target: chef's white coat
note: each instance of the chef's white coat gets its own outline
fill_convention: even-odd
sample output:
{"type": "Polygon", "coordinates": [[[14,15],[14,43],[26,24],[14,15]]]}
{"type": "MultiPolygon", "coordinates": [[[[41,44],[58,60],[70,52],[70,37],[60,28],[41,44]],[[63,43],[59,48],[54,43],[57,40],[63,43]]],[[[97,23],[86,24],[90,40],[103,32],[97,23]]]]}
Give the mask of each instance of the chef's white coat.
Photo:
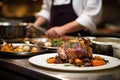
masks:
{"type": "MultiPolygon", "coordinates": [[[[92,32],[92,33],[96,31],[96,25],[99,21],[101,16],[102,10],[102,0],[73,0],[73,8],[75,12],[78,16],[78,18],[76,18],[76,20],[77,22],[85,27],[91,32],[92,32]]],[[[41,16],[48,20],[49,22],[50,20],[50,12],[52,1],[53,0],[43,0],[42,10],[41,8],[40,12],[38,12],[36,16],[41,16]]],[[[70,0],[54,0],[54,4],[53,2],[54,5],[59,5],[66,4],[70,3],[70,0]]]]}

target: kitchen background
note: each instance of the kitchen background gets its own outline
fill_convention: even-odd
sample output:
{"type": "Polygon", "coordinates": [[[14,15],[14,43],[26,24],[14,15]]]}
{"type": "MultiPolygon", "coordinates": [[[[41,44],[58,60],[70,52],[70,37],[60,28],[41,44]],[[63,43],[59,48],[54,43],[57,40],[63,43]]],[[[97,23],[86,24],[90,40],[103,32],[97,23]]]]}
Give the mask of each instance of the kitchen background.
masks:
{"type": "MultiPolygon", "coordinates": [[[[25,29],[23,27],[27,26],[27,23],[36,21],[34,16],[41,8],[42,0],[0,0],[0,27],[1,25],[0,33],[0,37],[7,38],[24,37],[22,36],[26,34],[23,32],[20,34],[19,32],[19,36],[18,36],[16,28],[20,27],[21,25],[22,27],[22,29],[20,28],[18,32],[20,31],[20,29],[23,30],[25,29]],[[16,29],[16,35],[15,33],[13,37],[13,34],[9,34],[10,32],[10,28],[7,32],[6,29],[3,28],[6,26],[13,27],[14,25],[14,33],[16,29]]],[[[120,37],[120,0],[103,0],[103,13],[100,23],[97,25],[98,27],[97,33],[94,35],[97,36],[120,37]]]]}

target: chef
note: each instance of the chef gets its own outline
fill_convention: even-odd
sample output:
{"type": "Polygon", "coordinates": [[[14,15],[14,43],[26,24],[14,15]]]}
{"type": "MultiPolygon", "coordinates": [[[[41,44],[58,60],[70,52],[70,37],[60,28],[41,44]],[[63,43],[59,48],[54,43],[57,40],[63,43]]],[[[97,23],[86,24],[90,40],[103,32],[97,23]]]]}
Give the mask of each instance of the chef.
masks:
{"type": "Polygon", "coordinates": [[[27,28],[27,35],[31,35],[33,32],[46,23],[46,22],[49,23],[49,27],[46,33],[45,33],[48,37],[52,38],[56,38],[61,36],[64,35],[68,35],[77,36],[78,32],[79,33],[83,36],[89,36],[94,33],[95,33],[96,29],[96,23],[97,25],[99,21],[102,13],[102,0],[43,0],[43,4],[41,9],[40,12],[38,12],[36,21],[32,24],[30,24],[27,28]]]}

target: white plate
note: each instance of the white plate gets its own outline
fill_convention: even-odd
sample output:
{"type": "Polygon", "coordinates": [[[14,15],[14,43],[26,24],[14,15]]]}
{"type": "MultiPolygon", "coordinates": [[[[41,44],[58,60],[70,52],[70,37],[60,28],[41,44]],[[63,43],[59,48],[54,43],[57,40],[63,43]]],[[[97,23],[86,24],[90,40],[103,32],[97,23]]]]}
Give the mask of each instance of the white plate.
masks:
{"type": "Polygon", "coordinates": [[[43,42],[43,43],[47,41],[49,39],[45,38],[32,38],[29,40],[33,43],[38,43],[43,42]]]}
{"type": "Polygon", "coordinates": [[[57,50],[59,48],[57,47],[48,47],[42,46],[48,49],[57,50]]]}
{"type": "Polygon", "coordinates": [[[29,44],[21,43],[13,43],[11,44],[15,47],[16,46],[23,46],[27,45],[28,46],[35,46],[33,44],[29,44]]]}
{"type": "Polygon", "coordinates": [[[34,56],[30,58],[29,59],[28,61],[33,64],[39,66],[47,68],[60,70],[64,70],[67,71],[65,70],[70,71],[89,71],[98,70],[107,69],[119,66],[120,64],[120,60],[119,59],[108,56],[95,54],[93,55],[97,55],[102,57],[109,61],[110,62],[105,65],[96,67],[83,67],[69,66],[64,66],[67,64],[48,64],[46,61],[47,59],[51,57],[54,57],[58,54],[56,53],[48,53],[50,54],[46,54],[34,56]]]}
{"type": "MultiPolygon", "coordinates": [[[[43,43],[43,44],[49,39],[45,38],[32,38],[29,40],[33,43],[43,43]]],[[[40,46],[48,49],[54,49],[55,50],[59,47],[52,47],[40,46]]]]}

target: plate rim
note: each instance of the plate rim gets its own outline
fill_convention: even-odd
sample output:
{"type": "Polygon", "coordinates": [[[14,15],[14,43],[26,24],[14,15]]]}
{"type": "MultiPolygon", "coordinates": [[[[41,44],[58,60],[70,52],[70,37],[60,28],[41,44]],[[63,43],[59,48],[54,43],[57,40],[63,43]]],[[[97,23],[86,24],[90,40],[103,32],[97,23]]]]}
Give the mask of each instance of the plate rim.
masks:
{"type": "Polygon", "coordinates": [[[41,47],[49,49],[56,50],[59,48],[57,47],[51,47],[41,46],[41,47]]]}
{"type": "MultiPolygon", "coordinates": [[[[105,67],[105,68],[99,68],[105,66],[104,64],[103,66],[97,66],[97,67],[76,67],[76,69],[67,69],[67,70],[65,70],[64,68],[62,69],[62,68],[54,68],[54,67],[43,66],[43,65],[40,65],[35,63],[31,61],[33,58],[41,56],[41,55],[54,55],[53,57],[58,54],[56,53],[41,54],[41,55],[36,55],[36,56],[31,57],[28,60],[31,64],[38,66],[38,67],[44,67],[44,68],[48,68],[48,69],[54,69],[54,70],[62,70],[62,71],[95,71],[95,70],[105,70],[105,69],[110,69],[110,68],[113,68],[118,66],[120,66],[120,63],[119,64],[114,65],[110,67],[105,67]],[[80,68],[83,68],[83,69],[80,69],[80,68]],[[90,68],[89,70],[88,68],[90,68]],[[78,68],[79,68],[79,69],[78,68]]],[[[101,54],[93,54],[94,55],[104,56],[104,57],[112,58],[112,59],[115,59],[117,62],[120,62],[120,60],[114,57],[111,57],[111,56],[101,55],[101,54]],[[118,61],[117,60],[118,60],[118,61]]],[[[52,64],[52,65],[60,65],[60,64],[52,64]]],[[[51,64],[49,64],[47,63],[48,65],[51,65],[51,64]]],[[[106,65],[108,65],[108,63],[106,65]]],[[[39,60],[40,61],[40,60],[39,60]]],[[[66,66],[65,66],[66,67],[66,66]]],[[[75,66],[74,66],[75,67],[75,66]]]]}

